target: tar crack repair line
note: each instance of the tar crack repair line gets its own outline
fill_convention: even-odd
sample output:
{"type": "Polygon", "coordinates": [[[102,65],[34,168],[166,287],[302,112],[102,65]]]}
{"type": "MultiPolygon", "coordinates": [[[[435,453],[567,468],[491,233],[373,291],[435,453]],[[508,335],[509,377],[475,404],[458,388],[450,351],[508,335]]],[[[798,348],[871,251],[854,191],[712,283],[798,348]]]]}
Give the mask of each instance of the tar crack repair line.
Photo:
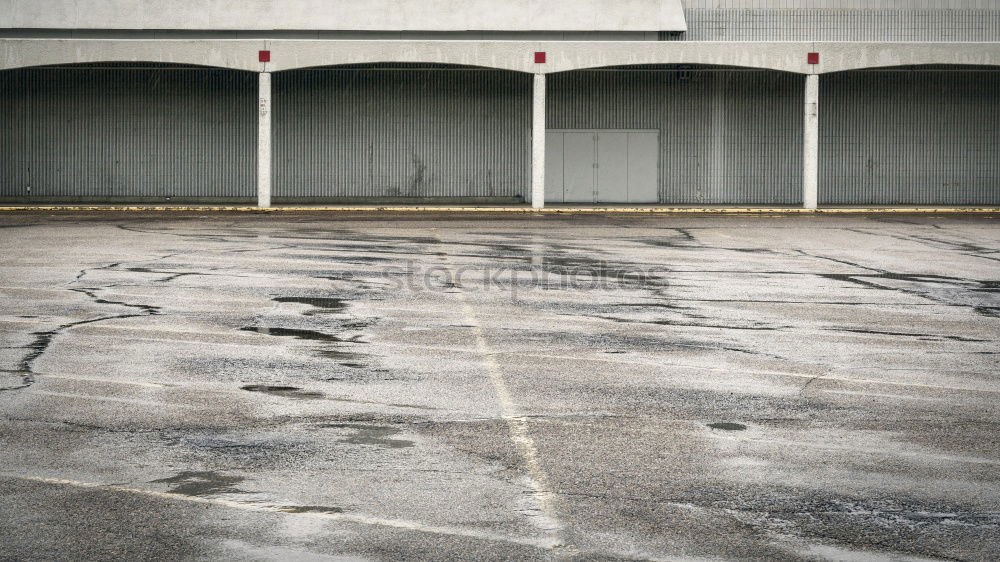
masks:
{"type": "Polygon", "coordinates": [[[93,288],[70,289],[68,290],[86,295],[97,304],[116,305],[142,310],[143,314],[125,314],[106,316],[63,324],[52,330],[30,333],[35,338],[27,347],[30,351],[20,360],[16,371],[4,371],[19,375],[22,383],[18,386],[0,387],[0,391],[14,391],[24,389],[34,384],[36,373],[33,368],[34,362],[46,352],[52,343],[56,336],[73,327],[110,320],[155,315],[159,314],[160,308],[155,306],[138,304],[132,304],[120,301],[110,301],[97,297],[96,293],[99,289],[93,288]]]}
{"type": "MultiPolygon", "coordinates": [[[[517,407],[512,397],[501,368],[495,359],[496,354],[489,346],[473,309],[460,285],[455,284],[459,290],[457,294],[461,301],[465,323],[472,327],[476,342],[476,346],[495,392],[501,411],[501,417],[507,425],[510,437],[527,470],[527,480],[531,489],[532,505],[523,511],[535,525],[550,533],[558,535],[565,529],[559,520],[557,511],[554,506],[556,496],[549,489],[548,478],[541,464],[537,447],[529,432],[528,419],[522,415],[518,415],[517,407]]],[[[454,280],[455,273],[450,266],[447,252],[442,251],[438,253],[445,263],[450,275],[454,280]]],[[[436,227],[432,233],[439,244],[444,244],[436,227]]]]}

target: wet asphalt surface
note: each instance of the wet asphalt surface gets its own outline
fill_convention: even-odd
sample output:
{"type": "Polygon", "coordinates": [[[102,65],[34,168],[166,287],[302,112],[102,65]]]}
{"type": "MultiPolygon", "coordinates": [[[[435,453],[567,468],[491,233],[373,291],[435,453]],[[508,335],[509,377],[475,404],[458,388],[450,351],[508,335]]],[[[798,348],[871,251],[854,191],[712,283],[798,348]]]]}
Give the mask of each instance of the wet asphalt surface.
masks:
{"type": "Polygon", "coordinates": [[[678,559],[987,560],[1000,558],[1000,228],[990,216],[639,216],[270,215],[4,214],[0,226],[0,559],[678,559]]]}

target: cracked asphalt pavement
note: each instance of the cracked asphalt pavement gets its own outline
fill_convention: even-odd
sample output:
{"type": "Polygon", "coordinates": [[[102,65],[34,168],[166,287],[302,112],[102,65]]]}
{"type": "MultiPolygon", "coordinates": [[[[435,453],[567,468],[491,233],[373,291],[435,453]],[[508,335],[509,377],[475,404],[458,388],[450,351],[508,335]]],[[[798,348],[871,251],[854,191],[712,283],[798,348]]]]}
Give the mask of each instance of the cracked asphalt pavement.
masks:
{"type": "Polygon", "coordinates": [[[990,215],[774,216],[519,216],[420,214],[168,214],[3,213],[0,228],[0,559],[245,559],[249,560],[554,559],[994,560],[1000,558],[1000,228],[990,215]]]}

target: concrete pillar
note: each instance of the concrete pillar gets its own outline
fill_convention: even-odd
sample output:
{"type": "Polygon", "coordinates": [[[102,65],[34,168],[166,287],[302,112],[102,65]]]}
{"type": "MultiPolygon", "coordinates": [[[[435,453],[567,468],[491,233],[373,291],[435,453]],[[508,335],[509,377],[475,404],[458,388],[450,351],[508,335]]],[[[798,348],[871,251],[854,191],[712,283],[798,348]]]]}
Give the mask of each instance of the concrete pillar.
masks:
{"type": "Polygon", "coordinates": [[[271,82],[271,74],[263,71],[259,75],[258,126],[258,156],[257,191],[258,207],[267,208],[271,206],[272,168],[272,144],[271,131],[272,127],[271,104],[272,93],[271,82]]]}
{"type": "Polygon", "coordinates": [[[533,112],[532,139],[532,168],[531,203],[533,208],[540,209],[544,207],[545,187],[545,139],[546,124],[545,120],[546,88],[546,78],[544,74],[535,74],[534,79],[533,112]]]}
{"type": "Polygon", "coordinates": [[[803,160],[803,204],[805,209],[816,209],[818,204],[818,172],[819,150],[819,74],[807,75],[805,93],[804,145],[803,160]]]}

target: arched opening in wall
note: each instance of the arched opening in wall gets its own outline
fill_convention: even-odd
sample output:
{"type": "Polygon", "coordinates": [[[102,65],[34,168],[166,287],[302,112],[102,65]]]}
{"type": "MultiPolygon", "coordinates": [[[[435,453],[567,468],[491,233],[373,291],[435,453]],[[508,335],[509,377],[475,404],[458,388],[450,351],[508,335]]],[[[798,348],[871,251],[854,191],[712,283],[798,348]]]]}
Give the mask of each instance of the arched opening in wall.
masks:
{"type": "Polygon", "coordinates": [[[529,74],[479,67],[416,63],[390,63],[325,67],[286,71],[273,74],[274,146],[274,201],[279,202],[358,202],[439,203],[462,202],[487,204],[523,202],[530,193],[532,84],[529,74]]]}
{"type": "Polygon", "coordinates": [[[253,202],[256,195],[257,79],[255,73],[209,67],[170,64],[110,62],[23,68],[0,72],[0,200],[24,202],[253,202]]]}
{"type": "Polygon", "coordinates": [[[825,74],[820,77],[820,119],[819,202],[828,205],[1000,205],[1000,87],[1000,67],[934,65],[880,68],[825,74]]]}
{"type": "Polygon", "coordinates": [[[610,67],[556,73],[547,77],[546,202],[551,203],[652,203],[688,205],[794,205],[802,202],[802,158],[804,77],[792,73],[739,67],[672,64],[610,67]]]}

